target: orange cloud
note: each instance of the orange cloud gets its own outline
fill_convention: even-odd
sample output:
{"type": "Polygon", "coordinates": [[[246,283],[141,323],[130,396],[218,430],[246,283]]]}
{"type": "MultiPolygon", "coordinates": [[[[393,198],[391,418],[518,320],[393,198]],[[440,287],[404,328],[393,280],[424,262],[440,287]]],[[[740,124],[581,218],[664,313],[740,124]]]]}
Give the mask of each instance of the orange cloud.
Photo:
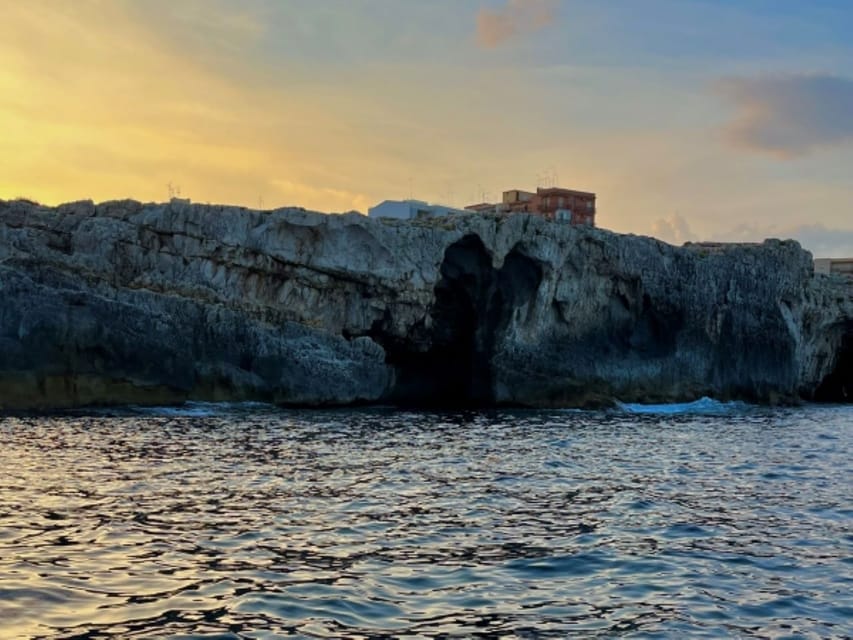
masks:
{"type": "Polygon", "coordinates": [[[555,8],[553,0],[507,0],[506,6],[498,9],[481,8],[477,16],[476,35],[478,44],[485,48],[495,48],[516,37],[535,32],[553,23],[555,18],[555,8]]]}

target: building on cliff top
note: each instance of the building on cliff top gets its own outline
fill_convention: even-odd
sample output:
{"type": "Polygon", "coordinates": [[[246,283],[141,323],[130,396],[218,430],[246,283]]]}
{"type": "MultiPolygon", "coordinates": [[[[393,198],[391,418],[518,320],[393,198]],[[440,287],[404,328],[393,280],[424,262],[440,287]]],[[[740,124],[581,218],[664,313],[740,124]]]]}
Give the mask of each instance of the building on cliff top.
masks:
{"type": "Polygon", "coordinates": [[[683,248],[697,252],[704,255],[717,254],[721,254],[731,249],[738,247],[758,247],[763,244],[760,242],[731,242],[709,241],[689,241],[682,244],[683,248]]]}
{"type": "Polygon", "coordinates": [[[494,204],[488,203],[473,204],[464,208],[470,212],[507,214],[512,213],[527,213],[570,224],[595,226],[596,202],[596,194],[587,192],[555,187],[539,187],[535,193],[516,189],[503,192],[502,202],[494,204]]]}
{"type": "Polygon", "coordinates": [[[814,267],[815,273],[827,274],[837,274],[846,276],[853,279],[853,258],[823,258],[814,260],[814,267]]]}
{"type": "Polygon", "coordinates": [[[466,214],[471,212],[442,205],[435,205],[422,201],[409,199],[400,201],[386,200],[369,209],[368,216],[372,218],[390,218],[403,220],[444,216],[452,214],[466,214]]]}

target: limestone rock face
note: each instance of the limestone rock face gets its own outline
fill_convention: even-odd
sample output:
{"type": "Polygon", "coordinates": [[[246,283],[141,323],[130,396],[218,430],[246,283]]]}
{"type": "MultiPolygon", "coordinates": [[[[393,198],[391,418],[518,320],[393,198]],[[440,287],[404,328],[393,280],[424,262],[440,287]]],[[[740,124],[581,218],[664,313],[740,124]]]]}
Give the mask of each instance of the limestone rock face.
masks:
{"type": "Polygon", "coordinates": [[[853,288],[842,278],[813,275],[811,256],[795,243],[771,240],[759,245],[673,247],[653,239],[553,223],[526,215],[503,217],[470,215],[411,222],[369,219],[357,214],[325,215],[292,208],[265,212],[233,207],[117,201],[96,205],[87,201],[50,208],[23,201],[0,202],[0,409],[39,409],[95,404],[176,402],[188,399],[262,399],[283,404],[330,405],[370,402],[576,406],[611,401],[684,401],[705,395],[768,402],[820,397],[840,399],[853,390],[853,288]]]}

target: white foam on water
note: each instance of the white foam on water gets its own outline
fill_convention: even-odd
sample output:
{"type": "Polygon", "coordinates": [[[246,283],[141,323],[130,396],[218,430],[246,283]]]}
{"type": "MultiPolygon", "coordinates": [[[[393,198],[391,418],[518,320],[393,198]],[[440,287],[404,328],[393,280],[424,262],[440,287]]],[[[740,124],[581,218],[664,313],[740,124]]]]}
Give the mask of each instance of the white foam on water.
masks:
{"type": "Polygon", "coordinates": [[[258,402],[199,402],[187,402],[181,405],[173,406],[156,406],[150,407],[133,405],[129,408],[132,412],[145,415],[171,417],[207,417],[245,411],[275,409],[274,405],[258,402]]]}
{"type": "Polygon", "coordinates": [[[620,409],[628,413],[643,414],[660,414],[664,415],[683,414],[709,414],[713,415],[726,414],[743,411],[749,408],[748,404],[736,401],[728,402],[722,402],[707,397],[703,397],[695,401],[686,403],[658,404],[617,403],[620,409]]]}

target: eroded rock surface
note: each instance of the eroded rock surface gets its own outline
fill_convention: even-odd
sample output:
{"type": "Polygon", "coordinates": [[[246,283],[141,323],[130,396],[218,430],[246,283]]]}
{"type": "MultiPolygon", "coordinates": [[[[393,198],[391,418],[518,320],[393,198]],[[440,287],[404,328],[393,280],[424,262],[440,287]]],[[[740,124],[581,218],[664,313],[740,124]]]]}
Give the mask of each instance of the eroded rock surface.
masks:
{"type": "Polygon", "coordinates": [[[291,208],[262,212],[241,208],[203,205],[75,202],[52,209],[24,201],[0,202],[0,409],[31,409],[97,404],[178,402],[187,399],[261,399],[285,404],[326,405],[387,401],[417,404],[520,404],[536,406],[578,406],[611,401],[681,401],[707,396],[769,402],[816,398],[838,400],[853,392],[853,286],[839,277],[813,276],[811,256],[795,243],[772,240],[759,245],[673,247],[653,239],[552,223],[532,216],[460,216],[421,222],[377,221],[356,214],[326,215],[291,208]]]}

